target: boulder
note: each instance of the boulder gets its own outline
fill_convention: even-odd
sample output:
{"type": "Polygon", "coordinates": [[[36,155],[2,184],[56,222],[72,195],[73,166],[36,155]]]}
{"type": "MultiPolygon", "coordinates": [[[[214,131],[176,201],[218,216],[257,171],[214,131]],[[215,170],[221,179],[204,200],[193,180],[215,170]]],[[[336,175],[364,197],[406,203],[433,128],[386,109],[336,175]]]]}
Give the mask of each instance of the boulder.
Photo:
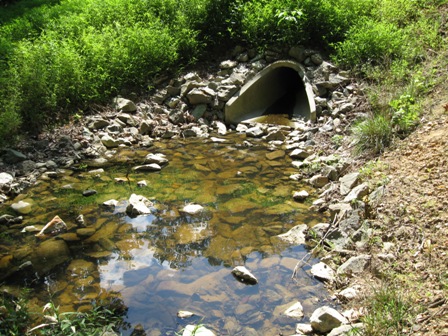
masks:
{"type": "Polygon", "coordinates": [[[319,174],[314,176],[309,180],[309,182],[312,186],[316,188],[320,188],[324,186],[329,183],[329,178],[325,176],[319,174]]]}
{"type": "Polygon", "coordinates": [[[149,214],[151,213],[150,206],[151,208],[154,204],[145,197],[140,195],[132,194],[130,197],[128,207],[127,205],[126,212],[129,217],[136,217],[140,215],[149,214]]]}
{"type": "Polygon", "coordinates": [[[253,285],[258,283],[257,279],[246,267],[242,266],[237,266],[232,270],[232,274],[241,282],[253,285]]]}
{"type": "Polygon", "coordinates": [[[328,306],[324,306],[319,308],[314,311],[310,318],[311,325],[314,330],[320,333],[327,333],[333,329],[338,327],[343,324],[347,324],[348,320],[341,314],[334,309],[328,306]]]}

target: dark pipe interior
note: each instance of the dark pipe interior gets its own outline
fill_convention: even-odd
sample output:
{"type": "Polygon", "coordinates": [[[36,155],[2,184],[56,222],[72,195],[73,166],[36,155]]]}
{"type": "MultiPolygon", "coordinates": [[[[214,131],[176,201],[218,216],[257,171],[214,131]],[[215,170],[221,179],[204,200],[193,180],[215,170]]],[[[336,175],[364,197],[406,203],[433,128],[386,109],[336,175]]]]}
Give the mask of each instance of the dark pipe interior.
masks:
{"type": "Polygon", "coordinates": [[[297,100],[301,98],[303,99],[303,94],[305,91],[305,87],[298,73],[294,69],[286,67],[282,67],[274,70],[275,74],[275,78],[279,78],[280,80],[271,84],[276,85],[280,85],[284,94],[270,105],[271,106],[267,107],[263,115],[279,114],[286,115],[290,118],[294,115],[294,108],[297,104],[297,100]]]}

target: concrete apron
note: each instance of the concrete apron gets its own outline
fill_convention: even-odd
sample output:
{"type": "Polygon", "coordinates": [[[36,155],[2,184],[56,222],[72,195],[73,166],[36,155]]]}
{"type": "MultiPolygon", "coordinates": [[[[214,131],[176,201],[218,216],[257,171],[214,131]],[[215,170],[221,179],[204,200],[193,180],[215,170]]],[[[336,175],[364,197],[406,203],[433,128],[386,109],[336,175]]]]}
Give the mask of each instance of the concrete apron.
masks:
{"type": "Polygon", "coordinates": [[[314,100],[314,95],[310,81],[305,75],[305,71],[302,65],[296,62],[288,60],[283,60],[272,63],[261,71],[253,78],[244,85],[227,103],[225,107],[225,121],[229,124],[234,124],[251,119],[257,120],[260,116],[278,114],[286,115],[290,118],[301,118],[313,121],[316,121],[316,108],[314,100]]]}

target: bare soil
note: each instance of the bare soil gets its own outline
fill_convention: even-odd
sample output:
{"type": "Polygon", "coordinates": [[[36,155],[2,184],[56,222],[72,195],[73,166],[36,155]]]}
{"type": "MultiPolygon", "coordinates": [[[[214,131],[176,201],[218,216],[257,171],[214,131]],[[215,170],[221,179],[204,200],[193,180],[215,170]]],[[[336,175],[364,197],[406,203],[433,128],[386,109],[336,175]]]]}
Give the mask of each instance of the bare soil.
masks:
{"type": "Polygon", "coordinates": [[[387,179],[386,192],[380,205],[376,208],[372,225],[375,229],[376,241],[374,238],[370,248],[373,256],[380,251],[385,241],[395,244],[392,250],[397,258],[390,262],[374,260],[372,270],[375,274],[375,282],[392,281],[398,284],[408,300],[411,300],[416,316],[414,323],[402,334],[415,335],[448,335],[448,104],[448,100],[439,99],[424,109],[425,113],[419,126],[408,138],[395,142],[393,147],[378,158],[377,167],[381,168],[372,173],[372,178],[387,179]]]}

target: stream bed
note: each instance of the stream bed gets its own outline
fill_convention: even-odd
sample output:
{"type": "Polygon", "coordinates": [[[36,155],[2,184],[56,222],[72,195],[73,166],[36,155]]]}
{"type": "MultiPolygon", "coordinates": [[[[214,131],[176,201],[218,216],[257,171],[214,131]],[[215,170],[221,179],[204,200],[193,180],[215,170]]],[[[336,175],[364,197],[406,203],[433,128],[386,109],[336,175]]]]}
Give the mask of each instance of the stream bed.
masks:
{"type": "MultiPolygon", "coordinates": [[[[11,229],[2,233],[0,261],[31,258],[40,276],[25,281],[25,285],[33,288],[34,304],[42,306],[51,299],[62,311],[88,311],[94,303],[111,297],[121,301],[128,308],[126,320],[131,327],[120,332],[128,336],[138,324],[149,335],[174,335],[187,324],[202,323],[220,335],[294,335],[295,323],[307,320],[311,313],[330,299],[323,284],[309,275],[309,267],[319,260],[312,260],[291,279],[294,267],[307,253],[306,246],[292,246],[275,237],[300,224],[312,225],[328,220],[320,214],[309,210],[311,202],[318,194],[307,185],[289,178],[297,172],[286,153],[279,148],[272,150],[265,141],[247,138],[234,133],[220,140],[197,138],[162,140],[147,148],[120,148],[110,158],[111,165],[100,172],[86,163],[83,170],[60,170],[55,177],[45,177],[13,202],[24,200],[32,204],[32,212],[25,216],[23,226],[41,227],[57,215],[68,225],[68,231],[46,241],[35,237],[35,233],[11,229]],[[68,259],[47,271],[48,261],[32,254],[49,242],[63,242],[68,248],[68,259]],[[125,211],[131,194],[143,195],[153,202],[152,214],[130,218],[125,211]],[[157,172],[136,172],[130,168],[142,163],[147,153],[163,153],[170,163],[157,172]],[[232,268],[244,264],[258,279],[258,285],[248,285],[240,282],[231,275],[232,268]],[[302,302],[305,316],[301,321],[285,317],[282,313],[296,301],[302,302]],[[180,210],[189,203],[203,205],[204,211],[192,216],[180,210]],[[303,189],[311,194],[305,203],[293,201],[292,193],[303,189]],[[195,312],[195,317],[183,320],[176,316],[179,310],[195,312]],[[112,199],[118,200],[118,205],[113,208],[103,207],[102,203],[112,199]],[[92,196],[82,196],[85,190],[96,190],[92,196]],[[83,227],[76,221],[79,215],[83,215],[83,227]],[[140,181],[146,181],[145,186],[137,186],[140,181]]],[[[24,280],[11,277],[4,283],[3,287],[23,286],[24,280]]],[[[0,213],[11,211],[4,207],[0,213]]]]}

